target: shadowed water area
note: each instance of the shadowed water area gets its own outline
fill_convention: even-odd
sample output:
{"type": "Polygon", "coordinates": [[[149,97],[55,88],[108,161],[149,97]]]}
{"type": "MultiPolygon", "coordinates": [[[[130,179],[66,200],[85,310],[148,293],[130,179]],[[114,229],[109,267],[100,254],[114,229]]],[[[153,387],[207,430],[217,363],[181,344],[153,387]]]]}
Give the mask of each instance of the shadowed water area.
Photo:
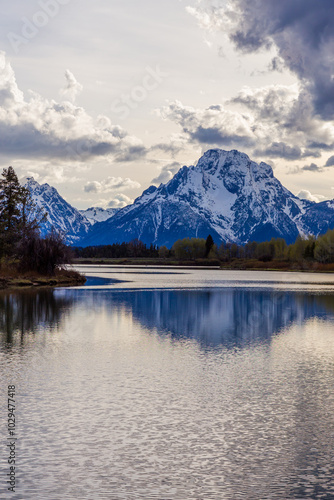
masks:
{"type": "Polygon", "coordinates": [[[0,294],[0,356],[1,396],[1,498],[45,500],[76,499],[148,500],[297,499],[334,499],[334,328],[334,276],[253,272],[249,273],[212,270],[91,267],[84,270],[90,278],[86,287],[4,292],[0,294]],[[7,454],[6,388],[11,384],[16,385],[17,425],[17,493],[6,492],[7,454]]]}

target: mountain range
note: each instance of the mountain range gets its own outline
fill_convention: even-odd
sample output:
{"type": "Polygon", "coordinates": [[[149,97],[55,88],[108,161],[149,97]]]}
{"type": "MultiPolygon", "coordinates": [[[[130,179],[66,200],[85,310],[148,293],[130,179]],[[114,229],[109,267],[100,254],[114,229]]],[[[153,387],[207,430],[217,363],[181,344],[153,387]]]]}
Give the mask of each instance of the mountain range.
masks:
{"type": "Polygon", "coordinates": [[[94,207],[85,211],[79,211],[69,205],[55,189],[46,184],[40,185],[30,177],[27,184],[37,205],[42,206],[48,213],[48,222],[43,229],[44,233],[53,224],[57,228],[67,232],[68,242],[79,246],[102,245],[138,239],[147,244],[165,245],[170,248],[177,239],[188,237],[206,238],[210,233],[216,243],[227,241],[243,244],[249,241],[265,241],[277,236],[283,238],[289,243],[294,242],[298,235],[321,234],[334,227],[334,200],[317,203],[299,198],[286,189],[274,175],[272,167],[265,163],[256,164],[245,154],[235,150],[231,151],[213,149],[206,152],[195,166],[182,167],[168,183],[150,187],[130,205],[115,212],[94,207]]]}
{"type": "Polygon", "coordinates": [[[91,207],[85,210],[79,210],[80,213],[93,225],[97,222],[101,222],[105,221],[117,213],[118,209],[112,208],[102,209],[104,208],[98,207],[91,207]]]}

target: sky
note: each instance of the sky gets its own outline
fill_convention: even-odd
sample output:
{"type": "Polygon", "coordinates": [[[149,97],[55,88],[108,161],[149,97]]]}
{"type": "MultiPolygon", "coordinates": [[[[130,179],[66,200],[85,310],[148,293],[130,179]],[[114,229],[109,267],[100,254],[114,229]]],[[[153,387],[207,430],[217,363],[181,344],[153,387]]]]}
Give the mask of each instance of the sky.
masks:
{"type": "Polygon", "coordinates": [[[210,148],[237,149],[248,154],[252,160],[268,162],[284,186],[301,197],[317,201],[334,198],[334,4],[332,0],[172,0],[161,2],[150,0],[38,0],[1,2],[0,86],[0,168],[12,166],[21,178],[32,176],[39,182],[52,184],[68,202],[80,209],[96,206],[119,208],[130,203],[152,184],[168,181],[182,165],[194,165],[203,153],[210,148]]]}

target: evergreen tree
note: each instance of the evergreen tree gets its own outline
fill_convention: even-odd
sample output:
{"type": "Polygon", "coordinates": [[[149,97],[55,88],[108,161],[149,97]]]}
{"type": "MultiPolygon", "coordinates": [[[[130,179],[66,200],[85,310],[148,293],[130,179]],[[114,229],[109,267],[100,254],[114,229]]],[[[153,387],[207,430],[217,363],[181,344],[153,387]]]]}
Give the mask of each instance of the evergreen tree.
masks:
{"type": "Polygon", "coordinates": [[[209,235],[206,240],[205,245],[205,257],[208,257],[209,254],[214,245],[214,243],[213,239],[211,235],[209,235]]]}
{"type": "Polygon", "coordinates": [[[21,187],[16,174],[13,168],[9,167],[8,169],[4,169],[0,181],[0,227],[1,249],[2,255],[12,253],[14,247],[19,237],[19,231],[21,220],[20,205],[22,201],[23,192],[23,188],[21,187]]]}
{"type": "Polygon", "coordinates": [[[37,235],[40,224],[45,220],[46,215],[43,210],[37,208],[31,197],[30,191],[26,188],[21,186],[14,170],[11,166],[7,169],[4,169],[0,181],[0,256],[14,256],[19,241],[22,246],[22,241],[34,235],[37,235]]]}

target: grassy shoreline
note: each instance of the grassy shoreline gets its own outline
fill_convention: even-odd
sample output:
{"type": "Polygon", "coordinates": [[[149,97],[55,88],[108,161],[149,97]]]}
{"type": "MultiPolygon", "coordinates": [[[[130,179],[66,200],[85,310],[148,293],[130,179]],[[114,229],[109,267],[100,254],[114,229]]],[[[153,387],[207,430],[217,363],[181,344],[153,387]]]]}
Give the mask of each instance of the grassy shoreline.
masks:
{"type": "Polygon", "coordinates": [[[48,287],[71,286],[76,286],[83,285],[86,281],[86,277],[74,270],[66,270],[57,270],[53,276],[47,276],[34,273],[21,273],[8,271],[4,273],[0,271],[0,289],[34,287],[48,287]]]}
{"type": "Polygon", "coordinates": [[[153,266],[188,267],[188,266],[195,267],[219,268],[225,270],[247,270],[270,271],[297,272],[330,273],[334,273],[334,264],[322,264],[310,261],[293,262],[273,260],[269,262],[264,262],[259,260],[243,259],[235,259],[228,262],[223,262],[216,259],[207,259],[185,260],[179,261],[174,259],[150,258],[78,258],[73,261],[73,265],[114,265],[125,266],[129,265],[133,266],[137,265],[142,266],[153,266]]]}

